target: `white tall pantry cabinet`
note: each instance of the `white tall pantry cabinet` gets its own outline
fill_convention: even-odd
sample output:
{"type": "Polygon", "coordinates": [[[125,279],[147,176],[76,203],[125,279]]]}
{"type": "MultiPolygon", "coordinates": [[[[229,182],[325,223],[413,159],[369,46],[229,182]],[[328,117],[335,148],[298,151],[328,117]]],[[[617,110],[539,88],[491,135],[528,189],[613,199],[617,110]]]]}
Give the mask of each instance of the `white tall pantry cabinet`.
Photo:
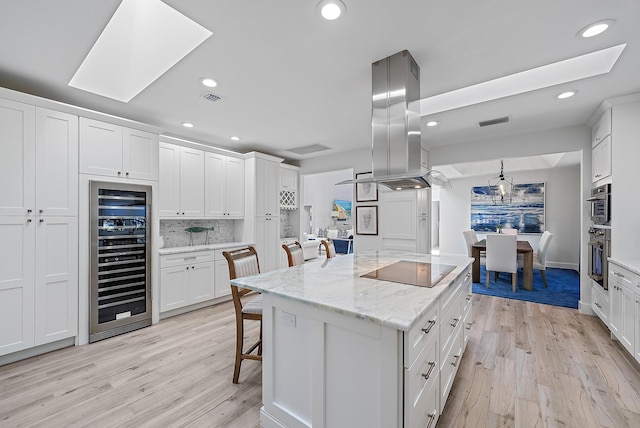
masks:
{"type": "Polygon", "coordinates": [[[0,160],[0,181],[7,184],[0,194],[0,356],[75,336],[77,332],[78,255],[77,251],[78,227],[78,120],[77,116],[0,98],[0,139],[3,151],[0,160]]]}

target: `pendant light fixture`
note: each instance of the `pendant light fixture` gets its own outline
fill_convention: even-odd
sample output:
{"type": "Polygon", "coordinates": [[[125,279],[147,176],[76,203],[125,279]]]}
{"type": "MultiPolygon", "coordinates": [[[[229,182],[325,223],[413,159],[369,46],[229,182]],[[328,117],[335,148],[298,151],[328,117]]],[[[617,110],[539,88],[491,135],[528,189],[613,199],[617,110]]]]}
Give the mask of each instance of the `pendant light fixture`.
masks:
{"type": "Polygon", "coordinates": [[[489,179],[489,186],[491,193],[491,199],[494,204],[509,204],[512,202],[513,188],[513,178],[504,175],[504,169],[503,160],[501,160],[501,167],[499,176],[489,179]]]}

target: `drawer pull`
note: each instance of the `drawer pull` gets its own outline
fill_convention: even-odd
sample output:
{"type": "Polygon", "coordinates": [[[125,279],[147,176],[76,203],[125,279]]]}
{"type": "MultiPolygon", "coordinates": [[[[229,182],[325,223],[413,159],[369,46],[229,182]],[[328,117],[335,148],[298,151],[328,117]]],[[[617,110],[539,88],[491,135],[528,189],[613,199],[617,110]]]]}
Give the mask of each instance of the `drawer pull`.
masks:
{"type": "Polygon", "coordinates": [[[430,420],[426,428],[430,428],[432,424],[435,420],[436,418],[436,414],[438,414],[434,411],[433,413],[428,415],[428,417],[430,420]]]}
{"type": "Polygon", "coordinates": [[[465,329],[470,330],[471,330],[471,325],[472,327],[473,322],[469,322],[471,323],[467,323],[467,328],[465,329]]]}
{"type": "Polygon", "coordinates": [[[422,376],[426,379],[424,380],[428,380],[436,364],[435,362],[429,362],[429,371],[428,369],[427,373],[423,373],[422,376]]]}
{"type": "Polygon", "coordinates": [[[467,295],[466,299],[467,301],[471,300],[472,296],[473,295],[467,295]]]}
{"type": "Polygon", "coordinates": [[[599,303],[595,302],[594,301],[595,306],[599,308],[600,309],[602,309],[602,307],[599,303]]]}
{"type": "Polygon", "coordinates": [[[458,363],[460,357],[459,355],[455,355],[454,357],[454,361],[450,364],[453,364],[451,365],[455,367],[459,364],[458,363]]]}
{"type": "Polygon", "coordinates": [[[184,259],[185,261],[190,260],[194,260],[197,258],[194,256],[192,257],[184,257],[184,259]]]}
{"type": "Polygon", "coordinates": [[[459,318],[454,318],[453,320],[454,322],[450,324],[451,326],[455,328],[457,325],[459,321],[459,318]]]}
{"type": "Polygon", "coordinates": [[[429,326],[425,328],[422,328],[422,331],[426,334],[428,334],[431,330],[435,324],[436,322],[435,320],[432,320],[428,321],[429,326]]]}

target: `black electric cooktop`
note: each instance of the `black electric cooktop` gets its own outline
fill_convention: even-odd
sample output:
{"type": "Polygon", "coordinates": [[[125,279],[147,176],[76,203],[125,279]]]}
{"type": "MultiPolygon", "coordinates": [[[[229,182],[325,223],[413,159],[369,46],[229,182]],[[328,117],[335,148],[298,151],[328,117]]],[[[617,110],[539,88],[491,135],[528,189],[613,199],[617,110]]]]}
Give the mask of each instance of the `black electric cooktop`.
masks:
{"type": "Polygon", "coordinates": [[[409,261],[400,261],[384,267],[367,273],[360,277],[394,282],[424,287],[430,288],[434,286],[448,274],[455,269],[455,266],[436,263],[419,262],[409,261]]]}

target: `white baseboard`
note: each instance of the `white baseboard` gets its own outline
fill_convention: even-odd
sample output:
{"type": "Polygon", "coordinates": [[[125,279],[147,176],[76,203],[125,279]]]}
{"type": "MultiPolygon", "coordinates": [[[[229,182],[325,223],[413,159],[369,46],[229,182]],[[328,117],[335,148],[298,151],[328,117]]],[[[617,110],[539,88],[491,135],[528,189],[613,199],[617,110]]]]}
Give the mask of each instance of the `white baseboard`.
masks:
{"type": "Polygon", "coordinates": [[[569,269],[579,272],[578,264],[576,263],[569,263],[555,262],[547,261],[547,266],[552,268],[569,269]]]}

